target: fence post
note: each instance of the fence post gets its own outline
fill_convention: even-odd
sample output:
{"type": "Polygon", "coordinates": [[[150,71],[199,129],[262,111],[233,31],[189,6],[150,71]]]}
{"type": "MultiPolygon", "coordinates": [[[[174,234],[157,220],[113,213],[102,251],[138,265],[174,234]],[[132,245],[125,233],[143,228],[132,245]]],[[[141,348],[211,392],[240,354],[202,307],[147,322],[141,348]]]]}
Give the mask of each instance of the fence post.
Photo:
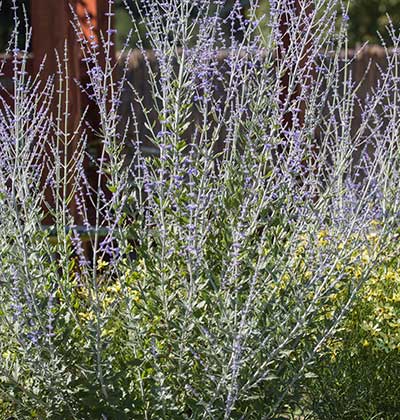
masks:
{"type": "MultiPolygon", "coordinates": [[[[110,18],[113,25],[113,10],[110,6],[109,0],[78,0],[77,7],[77,14],[79,18],[83,33],[86,38],[99,45],[97,58],[99,66],[104,69],[106,66],[106,54],[102,44],[102,39],[107,40],[108,34],[107,32],[110,18]]],[[[94,101],[89,99],[87,95],[82,95],[82,107],[87,110],[85,120],[94,130],[88,130],[88,142],[90,149],[91,156],[96,160],[102,155],[102,145],[99,140],[93,133],[98,130],[100,123],[100,118],[98,106],[94,101]]],[[[93,188],[97,190],[97,181],[98,175],[97,168],[87,158],[85,166],[87,177],[93,188]]],[[[108,59],[111,60],[111,67],[115,62],[115,48],[113,44],[115,36],[111,34],[111,42],[108,59]]],[[[83,86],[90,84],[89,76],[83,65],[81,73],[81,82],[83,86]]],[[[96,219],[93,206],[88,205],[88,214],[90,223],[94,224],[96,219]]],[[[103,175],[102,184],[102,188],[106,198],[110,193],[105,185],[105,180],[103,175]]]]}
{"type": "MultiPolygon", "coordinates": [[[[109,0],[31,0],[32,43],[33,59],[33,70],[34,74],[40,73],[40,78],[44,82],[50,77],[57,74],[58,68],[56,52],[62,60],[64,56],[64,50],[66,46],[68,58],[67,67],[69,79],[68,99],[69,103],[67,127],[61,128],[69,133],[73,133],[78,126],[82,116],[83,109],[88,105],[87,121],[94,127],[98,122],[98,116],[95,108],[81,92],[74,80],[78,80],[84,83],[87,79],[85,68],[81,62],[81,53],[79,44],[77,40],[77,36],[71,23],[73,16],[71,12],[71,7],[78,16],[84,37],[95,36],[96,43],[100,41],[100,32],[106,33],[108,21],[106,14],[109,9],[109,0]]],[[[71,211],[77,224],[80,220],[75,204],[71,205],[71,211]]],[[[46,191],[46,200],[50,206],[53,202],[50,191],[46,191]]],[[[99,62],[101,66],[105,65],[105,58],[102,52],[99,56],[99,62]]],[[[57,101],[54,100],[51,111],[57,116],[57,101]]],[[[71,157],[76,145],[72,144],[70,152],[71,157]]],[[[50,218],[46,218],[45,223],[48,224],[52,222],[50,218]]],[[[89,143],[96,140],[89,138],[89,143]]],[[[44,176],[48,176],[45,171],[44,176]]]]}
{"type": "MultiPolygon", "coordinates": [[[[280,22],[280,32],[282,36],[282,43],[278,50],[278,57],[280,60],[291,47],[290,24],[290,19],[294,16],[300,18],[300,15],[304,13],[305,16],[310,15],[313,9],[312,4],[309,0],[295,0],[285,7],[290,8],[292,10],[281,13],[280,22]]],[[[282,89],[280,97],[280,102],[284,105],[288,100],[290,104],[298,101],[302,91],[302,86],[299,82],[291,93],[289,92],[290,72],[286,72],[281,79],[281,83],[282,89]]],[[[283,120],[284,130],[290,130],[294,126],[294,116],[292,111],[286,111],[283,120]]],[[[300,111],[296,117],[300,126],[303,126],[305,111],[304,104],[300,103],[300,111]]],[[[308,63],[309,54],[306,43],[306,51],[301,59],[299,71],[302,71],[308,63]]],[[[303,87],[308,83],[310,83],[310,79],[303,81],[303,87]]],[[[310,69],[310,75],[311,77],[314,69],[310,69]]],[[[304,22],[301,26],[299,27],[304,27],[304,22]]]]}
{"type": "Polygon", "coordinates": [[[79,47],[76,41],[76,36],[70,22],[72,18],[70,4],[74,7],[77,0],[60,0],[56,1],[52,0],[31,0],[32,40],[33,62],[33,68],[34,74],[38,73],[45,57],[44,67],[41,72],[41,79],[45,81],[48,77],[57,74],[57,69],[56,51],[62,60],[64,56],[64,48],[67,47],[68,59],[68,71],[70,80],[69,93],[69,99],[71,107],[69,122],[74,129],[78,123],[81,116],[80,92],[78,86],[72,81],[80,78],[80,60],[79,47]]]}
{"type": "MultiPolygon", "coordinates": [[[[108,20],[109,18],[108,13],[110,9],[110,2],[107,0],[77,0],[76,11],[79,18],[84,35],[88,38],[94,35],[96,43],[100,43],[101,38],[100,33],[102,33],[105,39],[107,38],[108,20]],[[89,17],[90,21],[87,21],[89,17]]],[[[103,49],[99,48],[99,60],[102,67],[105,63],[105,57],[103,49]]],[[[112,47],[111,55],[113,59],[115,55],[114,48],[112,47]]]]}
{"type": "MultiPolygon", "coordinates": [[[[62,109],[62,113],[68,112],[67,127],[60,121],[61,129],[69,133],[75,132],[81,118],[81,93],[74,80],[80,80],[80,61],[79,46],[76,40],[76,35],[70,22],[72,18],[70,6],[75,7],[77,0],[31,0],[32,43],[33,61],[33,74],[39,74],[43,84],[52,76],[57,76],[58,67],[57,54],[61,61],[61,65],[65,67],[69,78],[68,98],[69,104],[67,109],[62,109]],[[65,49],[68,57],[67,63],[63,62],[65,49]]],[[[55,203],[51,191],[47,187],[45,194],[47,205],[51,206],[55,203]]],[[[59,102],[55,96],[51,108],[54,121],[58,112],[57,106],[59,102]]],[[[76,206],[72,203],[70,211],[77,218],[76,206]]],[[[44,221],[45,224],[52,224],[51,216],[47,216],[44,221]]],[[[50,148],[47,147],[45,159],[51,158],[50,148]]],[[[57,92],[59,87],[57,77],[55,77],[55,87],[57,92]]],[[[48,176],[46,161],[45,163],[44,178],[48,176]]],[[[71,144],[70,157],[72,155],[75,144],[71,144]]],[[[62,100],[63,106],[66,101],[62,100]]]]}

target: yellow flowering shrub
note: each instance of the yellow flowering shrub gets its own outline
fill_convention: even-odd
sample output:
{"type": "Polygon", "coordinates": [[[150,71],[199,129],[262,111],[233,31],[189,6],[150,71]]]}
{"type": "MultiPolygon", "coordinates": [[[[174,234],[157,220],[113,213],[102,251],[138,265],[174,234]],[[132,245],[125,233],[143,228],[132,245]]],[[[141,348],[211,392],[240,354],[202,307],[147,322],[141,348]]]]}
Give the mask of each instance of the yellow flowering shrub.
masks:
{"type": "Polygon", "coordinates": [[[387,258],[385,262],[374,270],[360,291],[359,296],[347,322],[347,328],[354,328],[354,324],[357,320],[361,320],[358,326],[360,337],[360,341],[364,347],[370,347],[374,351],[400,351],[400,257],[394,257],[393,259],[387,258]]]}
{"type": "MultiPolygon", "coordinates": [[[[313,410],[319,418],[345,419],[352,420],[363,414],[363,418],[372,418],[395,419],[400,411],[400,387],[398,378],[400,373],[400,249],[397,239],[393,236],[386,238],[385,243],[380,243],[379,236],[375,231],[367,236],[364,247],[353,253],[350,264],[345,268],[346,276],[341,282],[337,292],[331,296],[327,304],[334,312],[335,302],[343,300],[349,292],[348,285],[351,279],[364,277],[354,301],[335,335],[329,338],[321,351],[321,358],[314,368],[318,379],[310,387],[313,410]],[[331,407],[335,407],[334,414],[331,407]]],[[[344,243],[342,250],[348,248],[344,243]]]]}

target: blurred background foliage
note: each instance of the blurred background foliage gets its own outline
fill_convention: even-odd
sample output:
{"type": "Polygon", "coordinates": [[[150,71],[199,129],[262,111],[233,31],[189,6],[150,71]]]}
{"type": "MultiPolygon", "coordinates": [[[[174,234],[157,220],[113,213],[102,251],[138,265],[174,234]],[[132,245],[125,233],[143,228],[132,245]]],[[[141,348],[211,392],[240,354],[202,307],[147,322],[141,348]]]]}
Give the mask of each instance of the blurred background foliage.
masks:
{"type": "MultiPolygon", "coordinates": [[[[349,41],[351,46],[366,42],[373,44],[377,44],[381,43],[381,37],[388,43],[390,38],[385,29],[389,22],[389,16],[396,28],[400,27],[400,0],[349,0],[349,41]]],[[[118,45],[122,46],[131,25],[129,17],[123,5],[123,0],[117,0],[116,20],[119,33],[118,38],[118,45]]],[[[260,0],[260,7],[259,14],[268,13],[269,0],[260,0]]],[[[228,15],[230,10],[234,7],[235,0],[227,0],[226,5],[222,12],[224,16],[228,15]]],[[[138,0],[128,0],[131,9],[138,17],[138,0]]],[[[249,0],[240,0],[244,10],[249,6],[249,0]]]]}
{"type": "Polygon", "coordinates": [[[349,39],[352,45],[368,41],[370,43],[380,43],[380,38],[378,34],[378,31],[386,42],[390,39],[385,28],[389,22],[389,15],[396,29],[398,29],[400,22],[400,0],[353,0],[350,6],[349,15],[350,19],[349,24],[349,39]]]}
{"type": "MultiPolygon", "coordinates": [[[[350,45],[354,46],[367,41],[372,44],[380,42],[379,32],[385,41],[390,40],[385,28],[389,21],[388,14],[396,27],[400,26],[400,0],[351,0],[349,8],[349,37],[350,45]]],[[[0,12],[0,51],[5,51],[8,40],[12,31],[13,21],[12,0],[3,0],[3,6],[0,12]]],[[[117,45],[119,49],[123,46],[127,36],[131,27],[131,22],[128,13],[125,8],[123,0],[116,0],[116,26],[118,30],[117,39],[117,45]]],[[[140,0],[126,0],[134,16],[139,18],[140,0]]],[[[226,4],[222,11],[222,14],[225,18],[234,5],[236,0],[226,0],[226,4]]],[[[260,15],[268,12],[268,8],[269,0],[260,0],[260,15]]],[[[29,16],[29,8],[30,0],[17,0],[17,4],[26,6],[29,16]]],[[[243,14],[249,6],[249,0],[240,0],[243,7],[243,14]]],[[[21,26],[19,42],[22,47],[24,40],[24,30],[21,26]]],[[[19,12],[19,16],[23,21],[23,12],[21,7],[19,12]]],[[[135,45],[136,39],[131,39],[131,45],[135,45]]]]}
{"type": "MultiPolygon", "coordinates": [[[[2,0],[0,3],[2,3],[2,6],[0,10],[0,52],[4,52],[7,48],[8,40],[9,40],[13,30],[14,24],[13,16],[14,12],[12,8],[12,0],[2,0]]],[[[29,21],[30,0],[17,0],[18,8],[18,17],[21,22],[25,22],[24,11],[26,9],[26,16],[29,21]]],[[[26,34],[26,29],[24,23],[19,27],[18,34],[18,39],[19,47],[22,48],[24,47],[26,34]]]]}

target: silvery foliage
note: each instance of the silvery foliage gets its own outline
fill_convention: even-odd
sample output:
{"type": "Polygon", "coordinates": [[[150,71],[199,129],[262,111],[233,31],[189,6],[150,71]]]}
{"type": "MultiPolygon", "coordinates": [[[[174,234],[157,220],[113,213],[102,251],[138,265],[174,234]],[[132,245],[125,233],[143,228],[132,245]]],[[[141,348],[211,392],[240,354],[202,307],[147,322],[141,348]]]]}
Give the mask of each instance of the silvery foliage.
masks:
{"type": "Polygon", "coordinates": [[[396,49],[387,53],[387,65],[377,86],[363,102],[357,96],[358,85],[351,75],[352,60],[347,54],[345,7],[336,0],[303,0],[298,11],[293,0],[271,0],[269,16],[261,16],[254,0],[244,15],[239,2],[222,18],[225,1],[195,0],[144,0],[139,23],[132,14],[132,31],[142,37],[143,29],[153,50],[145,50],[140,39],[137,46],[147,65],[151,104],[143,99],[128,76],[131,51],[125,48],[116,67],[112,59],[112,0],[108,12],[109,30],[100,37],[83,38],[77,17],[73,21],[90,81],[80,86],[98,112],[98,126],[89,128],[84,119],[71,128],[70,80],[67,55],[58,58],[59,72],[45,82],[26,73],[28,52],[17,50],[18,21],[9,50],[15,65],[11,103],[2,97],[0,108],[0,256],[1,263],[0,368],[2,398],[19,418],[96,418],[273,418],[304,403],[301,392],[312,377],[310,370],[326,340],[335,332],[358,290],[387,244],[398,213],[398,38],[392,33],[396,49]],[[378,239],[371,258],[357,278],[349,278],[347,269],[354,263],[371,229],[377,229],[378,239]],[[344,280],[348,282],[348,292],[335,307],[330,298],[344,280]],[[100,140],[97,157],[88,153],[87,139],[94,135],[100,140]],[[122,115],[120,106],[130,97],[130,116],[122,115]],[[357,108],[362,117],[358,127],[352,123],[357,108]],[[111,301],[107,287],[119,284],[111,301]],[[145,118],[145,129],[139,127],[138,118],[145,118]]]}

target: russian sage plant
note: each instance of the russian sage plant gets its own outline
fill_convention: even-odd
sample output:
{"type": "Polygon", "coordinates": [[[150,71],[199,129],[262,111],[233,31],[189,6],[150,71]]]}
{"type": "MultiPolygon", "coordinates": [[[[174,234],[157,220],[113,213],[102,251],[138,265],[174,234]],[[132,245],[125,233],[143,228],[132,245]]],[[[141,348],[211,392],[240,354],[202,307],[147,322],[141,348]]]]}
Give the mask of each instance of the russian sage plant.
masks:
{"type": "Polygon", "coordinates": [[[382,70],[381,82],[364,103],[359,100],[347,51],[345,6],[336,0],[271,0],[268,17],[260,14],[257,0],[251,0],[245,14],[239,1],[226,13],[226,1],[196,0],[142,0],[140,22],[132,15],[132,31],[139,39],[136,51],[123,50],[116,65],[112,53],[112,0],[108,11],[109,29],[99,37],[84,38],[77,16],[73,22],[90,81],[80,86],[98,112],[98,127],[87,127],[84,114],[80,123],[71,129],[69,92],[68,55],[59,58],[59,71],[45,82],[26,74],[27,51],[17,51],[18,21],[9,47],[15,63],[12,103],[3,98],[0,107],[0,246],[1,252],[0,387],[5,412],[17,418],[132,419],[230,419],[275,418],[307,407],[306,386],[315,377],[314,365],[326,341],[335,334],[358,291],[391,243],[398,213],[398,48],[387,54],[387,70],[382,70]],[[151,104],[141,96],[129,76],[130,54],[139,54],[146,63],[151,104]],[[98,140],[97,155],[89,153],[94,132],[98,140]],[[356,108],[362,116],[360,126],[352,124],[356,108]],[[144,50],[143,32],[152,50],[144,50]],[[145,128],[139,128],[138,119],[144,117],[145,128]],[[372,246],[366,237],[376,235],[372,246]]]}

